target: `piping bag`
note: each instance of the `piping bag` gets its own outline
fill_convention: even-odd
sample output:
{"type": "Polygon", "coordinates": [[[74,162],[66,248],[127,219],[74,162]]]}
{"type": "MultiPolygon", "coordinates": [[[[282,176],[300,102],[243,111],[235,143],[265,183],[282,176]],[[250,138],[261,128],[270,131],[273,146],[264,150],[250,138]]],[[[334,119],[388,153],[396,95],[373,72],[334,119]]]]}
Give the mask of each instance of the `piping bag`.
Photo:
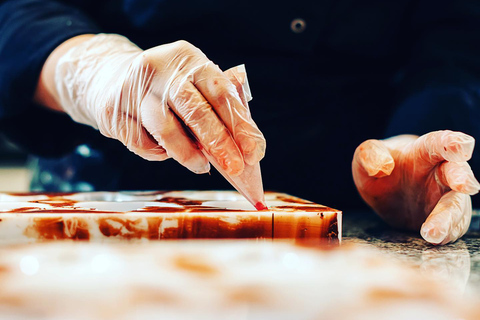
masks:
{"type": "MultiPolygon", "coordinates": [[[[240,175],[234,176],[228,174],[200,143],[197,138],[197,144],[204,155],[208,160],[237,191],[241,194],[258,210],[264,210],[268,209],[265,202],[260,166],[258,161],[254,165],[250,165],[245,162],[244,165],[244,169],[240,175]]],[[[225,71],[232,77],[234,77],[240,86],[236,85],[241,101],[248,110],[248,102],[252,100],[252,97],[248,82],[248,81],[244,64],[225,71]]]]}
{"type": "Polygon", "coordinates": [[[204,155],[209,161],[236,190],[240,193],[258,210],[264,210],[268,209],[265,203],[263,185],[261,175],[260,165],[258,161],[255,165],[248,165],[246,162],[243,172],[237,176],[232,176],[225,172],[215,159],[201,146],[201,150],[204,155]]]}

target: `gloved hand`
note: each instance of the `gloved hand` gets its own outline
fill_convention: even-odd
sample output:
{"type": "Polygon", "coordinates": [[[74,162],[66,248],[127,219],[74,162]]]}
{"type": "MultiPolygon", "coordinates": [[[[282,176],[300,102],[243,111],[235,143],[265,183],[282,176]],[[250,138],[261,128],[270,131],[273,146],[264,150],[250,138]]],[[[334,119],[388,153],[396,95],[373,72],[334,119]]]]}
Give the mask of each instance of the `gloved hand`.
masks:
{"type": "Polygon", "coordinates": [[[363,199],[390,225],[397,228],[419,231],[423,238],[433,244],[445,244],[456,240],[466,233],[470,223],[472,208],[470,195],[474,195],[480,190],[480,186],[467,162],[471,158],[474,147],[474,138],[460,132],[444,131],[436,131],[421,136],[403,135],[390,138],[382,141],[376,140],[367,140],[356,149],[352,165],[353,176],[357,188],[363,199]]]}
{"type": "Polygon", "coordinates": [[[124,37],[111,34],[100,34],[76,46],[61,57],[56,67],[55,84],[63,110],[76,121],[99,129],[103,135],[119,140],[133,152],[148,160],[163,160],[171,157],[192,171],[198,173],[209,172],[209,164],[196,143],[196,138],[205,150],[210,153],[227,173],[234,176],[241,173],[245,163],[254,164],[265,155],[265,139],[251,117],[245,96],[240,97],[237,87],[240,91],[247,78],[242,68],[224,73],[197,48],[184,41],[159,46],[143,51],[124,37]]]}

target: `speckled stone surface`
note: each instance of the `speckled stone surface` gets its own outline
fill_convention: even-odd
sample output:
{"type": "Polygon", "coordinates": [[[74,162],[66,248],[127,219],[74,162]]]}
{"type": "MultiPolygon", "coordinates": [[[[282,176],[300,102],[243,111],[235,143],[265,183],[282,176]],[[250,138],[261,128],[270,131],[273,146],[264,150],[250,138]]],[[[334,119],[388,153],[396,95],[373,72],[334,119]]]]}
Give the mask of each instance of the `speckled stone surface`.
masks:
{"type": "Polygon", "coordinates": [[[344,212],[343,244],[357,244],[369,247],[374,247],[396,260],[402,261],[412,264],[424,277],[434,277],[441,281],[451,281],[454,285],[454,290],[458,290],[458,294],[468,295],[470,294],[479,295],[480,293],[480,211],[474,211],[470,228],[466,235],[454,243],[442,246],[434,246],[424,241],[419,234],[402,232],[392,229],[384,223],[372,212],[344,212]]]}
{"type": "Polygon", "coordinates": [[[344,212],[343,245],[311,246],[290,239],[284,242],[268,239],[226,240],[119,241],[109,242],[59,240],[28,243],[0,244],[0,319],[73,319],[206,319],[210,320],[221,319],[335,319],[374,320],[394,319],[479,320],[480,268],[478,216],[474,217],[471,230],[464,238],[451,245],[436,247],[424,242],[419,235],[400,232],[389,228],[372,212],[344,212]]]}
{"type": "Polygon", "coordinates": [[[419,273],[404,263],[400,263],[374,249],[356,245],[336,246],[329,248],[297,246],[286,242],[246,240],[179,240],[142,243],[135,242],[111,243],[68,241],[64,240],[5,246],[0,246],[0,319],[16,320],[77,319],[104,320],[108,319],[123,320],[179,319],[238,320],[252,319],[301,320],[333,319],[350,320],[408,320],[415,319],[450,320],[455,319],[480,320],[479,300],[456,294],[447,281],[436,281],[419,273]]]}

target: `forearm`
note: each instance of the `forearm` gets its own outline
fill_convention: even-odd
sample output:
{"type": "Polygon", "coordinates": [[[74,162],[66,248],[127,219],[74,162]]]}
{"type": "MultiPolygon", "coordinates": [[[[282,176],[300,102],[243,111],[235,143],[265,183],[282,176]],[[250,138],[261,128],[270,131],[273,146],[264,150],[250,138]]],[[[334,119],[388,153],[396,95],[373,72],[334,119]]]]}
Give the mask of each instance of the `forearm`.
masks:
{"type": "Polygon", "coordinates": [[[77,9],[54,1],[44,0],[15,0],[2,2],[0,6],[0,32],[2,36],[0,42],[0,60],[2,64],[0,71],[0,118],[17,116],[29,111],[33,103],[40,74],[46,60],[54,50],[67,40],[79,35],[99,32],[96,26],[84,15],[77,9]]]}
{"type": "Polygon", "coordinates": [[[34,101],[39,104],[50,109],[58,111],[63,111],[60,101],[55,82],[55,72],[59,59],[67,52],[74,47],[95,36],[91,34],[86,34],[73,37],[64,42],[55,49],[49,56],[43,66],[37,85],[34,97],[34,101]]]}
{"type": "Polygon", "coordinates": [[[64,42],[79,35],[97,33],[101,31],[89,18],[76,7],[70,6],[57,1],[47,0],[11,0],[0,2],[0,115],[0,131],[12,142],[29,153],[49,157],[57,157],[68,153],[79,143],[83,143],[94,132],[85,126],[75,124],[69,117],[63,114],[50,112],[47,108],[43,108],[34,103],[34,98],[42,69],[49,55],[64,42]]]}

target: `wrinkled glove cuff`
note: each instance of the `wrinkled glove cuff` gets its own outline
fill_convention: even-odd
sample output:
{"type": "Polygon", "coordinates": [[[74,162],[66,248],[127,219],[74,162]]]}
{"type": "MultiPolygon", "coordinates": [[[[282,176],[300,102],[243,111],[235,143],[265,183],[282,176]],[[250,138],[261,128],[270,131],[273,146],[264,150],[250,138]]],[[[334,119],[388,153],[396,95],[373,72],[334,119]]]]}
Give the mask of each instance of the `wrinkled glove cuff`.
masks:
{"type": "Polygon", "coordinates": [[[89,125],[97,129],[96,109],[103,104],[99,102],[108,97],[107,89],[114,87],[116,83],[125,77],[121,73],[127,72],[128,68],[121,68],[122,65],[128,64],[143,51],[125,37],[115,34],[99,34],[69,50],[65,55],[60,58],[55,71],[55,81],[62,108],[67,113],[77,122],[89,125]]]}

